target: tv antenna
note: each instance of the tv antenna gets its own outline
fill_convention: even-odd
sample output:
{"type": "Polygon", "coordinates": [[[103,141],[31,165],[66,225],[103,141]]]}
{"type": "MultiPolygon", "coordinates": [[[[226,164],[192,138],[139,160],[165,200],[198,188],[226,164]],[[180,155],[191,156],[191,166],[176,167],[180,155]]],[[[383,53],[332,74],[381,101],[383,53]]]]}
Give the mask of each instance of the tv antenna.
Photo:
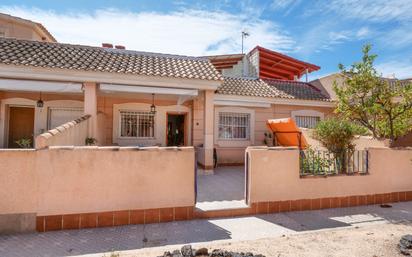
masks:
{"type": "Polygon", "coordinates": [[[242,47],[241,52],[243,55],[244,51],[244,39],[249,36],[251,35],[246,31],[244,30],[241,32],[242,36],[242,40],[241,44],[242,42],[242,47]]]}

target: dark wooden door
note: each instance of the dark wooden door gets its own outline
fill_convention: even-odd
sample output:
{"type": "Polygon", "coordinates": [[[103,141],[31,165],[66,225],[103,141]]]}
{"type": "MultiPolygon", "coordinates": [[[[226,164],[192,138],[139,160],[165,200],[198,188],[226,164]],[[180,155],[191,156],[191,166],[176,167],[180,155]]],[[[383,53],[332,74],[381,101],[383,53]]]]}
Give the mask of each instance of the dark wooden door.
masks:
{"type": "Polygon", "coordinates": [[[10,107],[9,109],[8,144],[8,148],[19,148],[19,146],[16,142],[17,140],[25,138],[26,139],[31,139],[31,146],[33,146],[34,122],[34,108],[26,107],[10,107]]]}
{"type": "Polygon", "coordinates": [[[175,114],[167,114],[167,129],[166,136],[167,146],[184,146],[185,144],[185,115],[175,114]]]}

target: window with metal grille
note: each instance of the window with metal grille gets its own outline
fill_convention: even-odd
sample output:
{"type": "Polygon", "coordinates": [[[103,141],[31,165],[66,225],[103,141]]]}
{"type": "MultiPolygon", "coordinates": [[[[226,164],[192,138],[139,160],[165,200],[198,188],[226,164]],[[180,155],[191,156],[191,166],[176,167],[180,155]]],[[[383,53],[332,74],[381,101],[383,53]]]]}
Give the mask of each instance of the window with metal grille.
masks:
{"type": "Polygon", "coordinates": [[[120,137],[144,138],[154,138],[154,114],[148,112],[124,111],[120,111],[120,137]]]}
{"type": "Polygon", "coordinates": [[[316,126],[319,122],[320,121],[320,117],[318,116],[295,116],[295,120],[298,127],[307,128],[312,128],[316,127],[316,126]]]}
{"type": "Polygon", "coordinates": [[[249,138],[250,124],[250,114],[240,113],[220,112],[219,115],[218,129],[219,135],[219,139],[241,139],[245,140],[249,138]]]}

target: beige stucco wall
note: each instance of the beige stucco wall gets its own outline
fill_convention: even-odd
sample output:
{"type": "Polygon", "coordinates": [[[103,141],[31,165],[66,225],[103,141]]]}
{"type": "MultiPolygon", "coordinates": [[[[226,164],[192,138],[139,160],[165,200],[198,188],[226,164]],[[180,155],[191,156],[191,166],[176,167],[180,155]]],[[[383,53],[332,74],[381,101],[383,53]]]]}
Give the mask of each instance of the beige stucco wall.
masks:
{"type": "Polygon", "coordinates": [[[369,175],[341,176],[337,176],[309,178],[300,178],[299,173],[299,151],[294,148],[262,148],[260,149],[251,147],[246,150],[250,156],[248,169],[249,179],[249,196],[250,202],[258,202],[323,198],[345,196],[375,194],[397,192],[412,191],[412,149],[406,150],[398,150],[386,148],[373,148],[369,149],[369,175]]]}
{"type": "Polygon", "coordinates": [[[38,150],[0,150],[0,169],[2,178],[0,184],[0,214],[21,213],[37,213],[38,216],[45,215],[96,212],[120,210],[143,209],[186,206],[194,206],[194,148],[151,148],[144,150],[138,150],[134,148],[118,149],[112,149],[92,147],[78,148],[38,150]]]}
{"type": "Polygon", "coordinates": [[[333,89],[333,86],[336,81],[337,85],[342,85],[342,84],[344,80],[341,74],[339,73],[334,73],[315,80],[310,82],[311,84],[320,90],[324,95],[329,96],[332,100],[337,100],[337,98],[336,94],[333,89]]]}

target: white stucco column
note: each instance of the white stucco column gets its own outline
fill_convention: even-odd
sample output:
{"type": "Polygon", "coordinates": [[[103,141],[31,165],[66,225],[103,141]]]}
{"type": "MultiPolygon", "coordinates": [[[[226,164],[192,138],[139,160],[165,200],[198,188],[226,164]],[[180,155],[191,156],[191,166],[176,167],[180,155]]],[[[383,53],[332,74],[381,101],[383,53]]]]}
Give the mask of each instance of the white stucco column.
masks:
{"type": "Polygon", "coordinates": [[[83,82],[84,90],[84,113],[92,116],[90,118],[89,137],[98,138],[97,131],[97,83],[91,82],[85,82],[84,84],[83,82]]]}
{"type": "Polygon", "coordinates": [[[206,90],[204,97],[204,145],[204,167],[207,172],[213,172],[213,159],[214,137],[214,90],[206,90]]]}

